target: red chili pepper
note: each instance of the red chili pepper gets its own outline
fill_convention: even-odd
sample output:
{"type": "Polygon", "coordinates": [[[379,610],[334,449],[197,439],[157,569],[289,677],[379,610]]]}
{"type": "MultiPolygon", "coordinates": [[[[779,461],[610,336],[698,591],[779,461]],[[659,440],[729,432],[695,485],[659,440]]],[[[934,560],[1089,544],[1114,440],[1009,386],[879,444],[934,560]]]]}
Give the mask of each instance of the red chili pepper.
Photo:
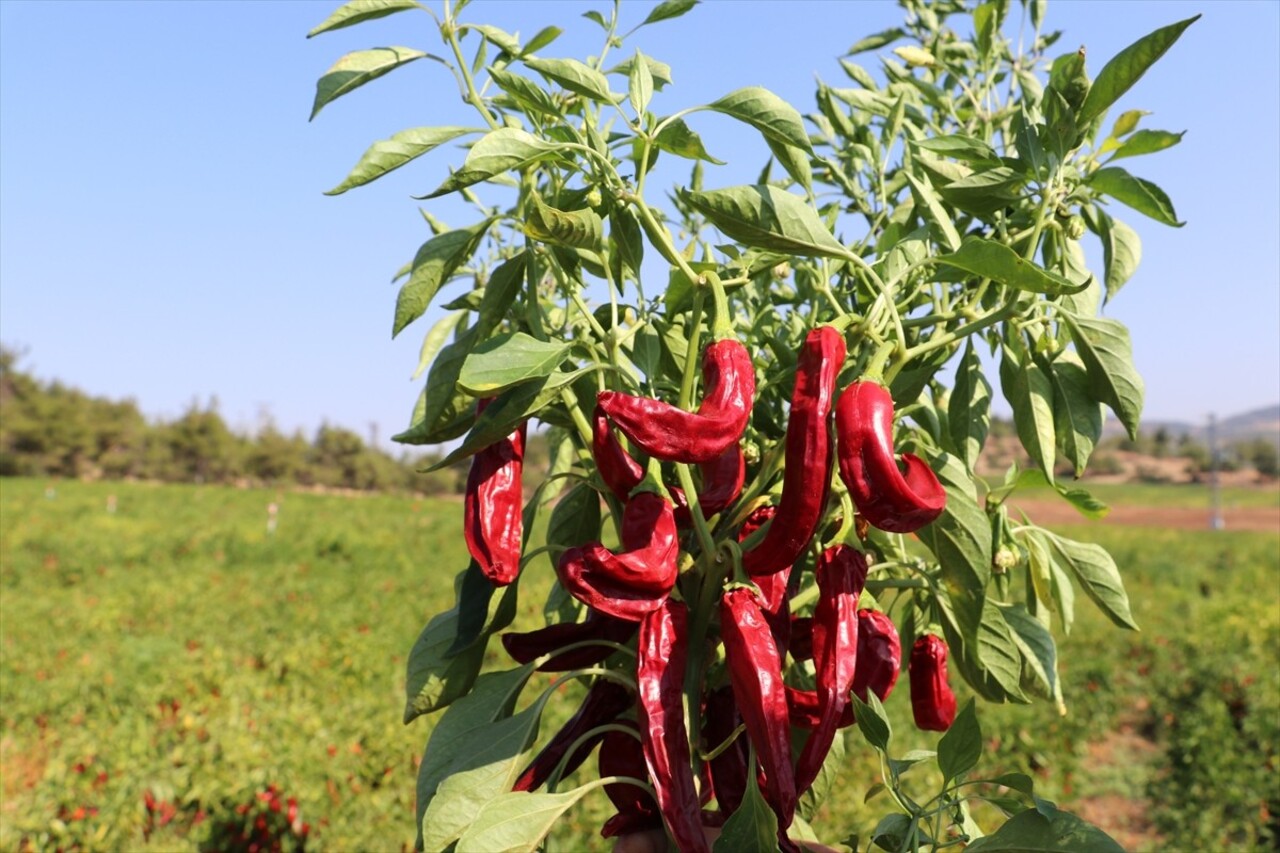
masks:
{"type": "MultiPolygon", "coordinates": [[[[589,690],[579,710],[544,747],[521,774],[513,786],[512,791],[532,791],[542,786],[549,778],[574,743],[593,729],[613,721],[634,704],[634,698],[629,690],[611,679],[597,678],[589,690]]],[[[597,743],[604,737],[602,733],[583,742],[565,764],[561,775],[567,776],[583,763],[597,743]]]]}
{"type": "MultiPolygon", "coordinates": [[[[791,564],[788,564],[778,571],[768,574],[754,576],[753,580],[760,589],[764,599],[766,611],[773,615],[779,613],[785,600],[791,571],[791,564]]],[[[766,505],[758,508],[748,515],[741,527],[737,539],[741,544],[756,531],[775,518],[779,508],[774,505],[766,505]]]]}
{"type": "MultiPolygon", "coordinates": [[[[735,444],[710,462],[700,463],[701,487],[698,493],[700,507],[705,518],[710,518],[728,507],[740,495],[745,478],[745,457],[739,444],[735,444]]],[[[670,491],[674,505],[677,525],[688,528],[692,522],[691,514],[682,489],[671,486],[670,491]]]]}
{"type": "Polygon", "coordinates": [[[720,627],[734,696],[766,778],[765,796],[778,816],[781,828],[790,827],[795,812],[797,796],[790,749],[789,715],[780,659],[775,640],[763,612],[763,602],[754,589],[744,586],[731,589],[723,595],[720,605],[720,627]]]}
{"type": "MultiPolygon", "coordinates": [[[[746,738],[738,737],[733,744],[708,762],[715,795],[721,814],[726,817],[736,811],[740,805],[746,789],[749,754],[746,738]]],[[[706,697],[703,722],[703,749],[714,750],[733,734],[742,721],[730,686],[725,686],[710,692],[706,697]]]]}
{"type": "Polygon", "coordinates": [[[645,470],[626,450],[616,436],[602,408],[597,403],[593,415],[593,425],[592,448],[595,464],[603,482],[615,495],[620,501],[626,501],[632,491],[644,478],[645,470]]]}
{"type": "MultiPolygon", "coordinates": [[[[649,792],[638,786],[626,783],[613,783],[605,786],[605,791],[617,810],[617,814],[607,820],[600,834],[607,838],[662,827],[662,821],[657,803],[649,792]]],[[[637,727],[631,720],[617,721],[635,731],[634,735],[612,729],[604,735],[598,755],[598,769],[600,777],[624,776],[645,780],[650,779],[637,727]]]]}
{"type": "Polygon", "coordinates": [[[642,738],[641,743],[662,815],[680,850],[704,853],[709,850],[701,825],[699,799],[692,770],[690,746],[684,716],[682,691],[687,657],[687,609],[683,604],[666,599],[656,609],[645,615],[640,625],[637,666],[638,699],[637,716],[642,738]]]}
{"type": "MultiPolygon", "coordinates": [[[[589,608],[586,621],[578,623],[562,623],[527,632],[508,632],[501,635],[501,641],[508,654],[518,663],[524,664],[569,645],[592,640],[606,640],[617,643],[627,643],[636,632],[636,623],[609,616],[589,608]]],[[[615,648],[602,644],[591,644],[554,655],[537,669],[543,672],[564,672],[600,663],[614,653],[615,648]]]]}
{"type": "Polygon", "coordinates": [[[763,541],[742,556],[744,569],[753,576],[767,575],[786,569],[800,556],[818,526],[829,492],[833,451],[828,419],[834,397],[836,380],[847,352],[843,336],[832,327],[824,326],[810,331],[800,352],[786,435],[784,481],[778,512],[763,541]]]}
{"type": "Polygon", "coordinates": [[[854,683],[858,637],[857,605],[869,569],[860,551],[845,545],[839,545],[825,551],[816,562],[815,573],[820,595],[813,618],[812,641],[820,715],[819,722],[806,742],[796,764],[796,786],[799,791],[807,790],[817,776],[833,742],[840,717],[849,703],[849,695],[854,683]]]}
{"type": "MultiPolygon", "coordinates": [[[[820,724],[820,698],[816,691],[806,690],[788,685],[786,689],[790,724],[798,728],[813,729],[820,724]]],[[[838,728],[845,728],[852,725],[856,721],[851,703],[846,705],[841,715],[838,728]]]]}
{"type": "MultiPolygon", "coordinates": [[[[522,424],[514,433],[475,454],[469,472],[464,501],[464,535],[470,554],[490,581],[497,586],[509,585],[519,574],[522,540],[522,474],[526,426],[522,424]]],[[[477,407],[477,413],[482,412],[492,399],[481,399],[477,407]]]]}
{"type": "Polygon", "coordinates": [[[853,691],[863,702],[867,700],[868,690],[872,691],[883,703],[892,691],[899,675],[901,660],[901,649],[899,635],[891,619],[885,613],[868,609],[858,610],[858,649],[853,691]]]}
{"type": "Polygon", "coordinates": [[[672,507],[663,497],[651,492],[639,492],[626,503],[621,524],[622,553],[614,553],[598,542],[565,550],[557,564],[557,575],[563,587],[576,598],[593,608],[613,617],[634,622],[661,606],[674,586],[678,575],[678,542],[672,507]]]}
{"type": "Polygon", "coordinates": [[[705,350],[703,360],[703,400],[696,412],[689,412],[659,400],[609,391],[600,392],[597,397],[598,404],[623,433],[648,454],[661,460],[691,463],[709,462],[739,440],[748,422],[755,392],[754,366],[746,349],[738,340],[724,339],[712,343],[705,350]]]}
{"type": "Polygon", "coordinates": [[[836,407],[839,470],[859,513],[873,526],[889,532],[908,533],[927,525],[940,515],[945,506],[946,494],[937,477],[925,461],[912,454],[901,454],[906,471],[901,471],[895,458],[893,439],[893,401],[888,390],[875,382],[854,382],[842,393],[836,407]]]}
{"type": "Polygon", "coordinates": [[[948,681],[947,660],[949,652],[944,641],[935,634],[926,634],[915,640],[909,662],[910,690],[914,720],[921,730],[946,731],[953,722],[956,711],[956,700],[948,681]]]}
{"type": "Polygon", "coordinates": [[[813,657],[813,617],[792,616],[791,619],[789,652],[794,660],[799,661],[808,660],[813,657]]]}

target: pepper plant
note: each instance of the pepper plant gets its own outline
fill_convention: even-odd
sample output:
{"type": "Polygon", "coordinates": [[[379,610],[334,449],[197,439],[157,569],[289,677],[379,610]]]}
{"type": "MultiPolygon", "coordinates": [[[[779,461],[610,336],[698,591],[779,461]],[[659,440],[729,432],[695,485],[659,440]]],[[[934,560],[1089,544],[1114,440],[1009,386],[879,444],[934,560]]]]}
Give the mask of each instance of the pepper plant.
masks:
{"type": "MultiPolygon", "coordinates": [[[[1029,777],[976,775],[982,742],[973,698],[957,710],[953,680],[987,703],[1047,701],[1065,710],[1054,637],[1069,632],[1080,591],[1121,629],[1136,629],[1119,571],[1103,548],[1061,536],[1006,508],[1019,487],[1047,484],[1089,518],[1107,508],[1069,480],[1084,472],[1108,409],[1135,436],[1144,396],[1124,325],[1099,313],[1135,272],[1140,238],[1117,214],[1180,226],[1167,195],[1117,162],[1177,144],[1181,134],[1139,128],[1143,111],[1106,114],[1195,19],[1145,35],[1089,76],[1084,49],[1054,52],[1060,34],[1044,30],[1045,2],[904,2],[904,26],[859,40],[841,62],[849,80],[819,84],[807,115],[762,86],[741,88],[705,105],[681,105],[667,63],[626,47],[620,4],[584,16],[601,28],[599,52],[586,61],[556,56],[554,25],[527,39],[470,19],[466,0],[434,8],[414,0],[352,0],[309,33],[313,35],[401,12],[433,17],[444,49],[380,48],[345,55],[319,80],[312,114],[374,79],[425,57],[444,65],[475,114],[474,127],[423,125],[374,143],[332,195],[371,182],[445,143],[465,146],[465,157],[422,198],[431,236],[399,271],[393,335],[416,323],[451,280],[471,284],[423,338],[425,384],[401,443],[452,445],[438,467],[471,460],[463,522],[472,561],[456,577],[457,606],[432,618],[409,653],[405,720],[439,712],[418,776],[418,846],[428,850],[534,850],[563,811],[601,786],[618,809],[604,835],[664,830],[680,850],[794,849],[825,834],[809,824],[840,770],[839,728],[855,724],[882,760],[886,815],[858,848],[1116,849],[1104,834],[1036,796],[1029,777]],[[734,118],[772,152],[754,185],[721,186],[696,125],[708,110],[734,118]],[[908,647],[910,698],[920,728],[944,731],[936,750],[893,756],[885,711],[908,647]],[[989,481],[976,474],[998,386],[1031,464],[989,481]],[[557,689],[524,695],[536,670],[589,685],[586,701],[560,732],[540,733],[538,720],[557,689]],[[554,573],[542,630],[507,633],[528,573],[554,573]],[[530,495],[522,491],[524,434],[531,420],[545,428],[551,461],[530,495]],[[430,199],[458,193],[475,209],[474,223],[449,229],[431,213],[430,199]],[[559,785],[602,742],[599,779],[566,791],[559,785]],[[657,190],[649,179],[659,160],[687,163],[685,184],[657,190]],[[907,784],[910,769],[932,763],[944,781],[935,793],[907,784]],[[995,804],[1009,820],[980,828],[968,807],[977,798],[995,804]],[[511,665],[481,673],[487,647],[498,636],[511,665]],[[1090,270],[1082,244],[1100,241],[1103,267],[1090,270]],[[1005,35],[1008,16],[1022,17],[1017,45],[1005,35]]],[[[696,0],[664,0],[627,33],[689,13],[696,0]]]]}

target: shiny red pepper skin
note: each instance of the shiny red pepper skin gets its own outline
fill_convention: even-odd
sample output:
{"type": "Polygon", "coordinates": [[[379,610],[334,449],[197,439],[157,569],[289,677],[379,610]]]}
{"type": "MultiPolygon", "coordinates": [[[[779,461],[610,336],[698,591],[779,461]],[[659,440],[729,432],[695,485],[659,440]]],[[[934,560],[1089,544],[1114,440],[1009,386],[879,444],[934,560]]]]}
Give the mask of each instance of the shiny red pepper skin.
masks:
{"type": "MultiPolygon", "coordinates": [[[[746,738],[739,736],[733,744],[708,762],[715,796],[721,813],[725,818],[735,812],[740,805],[746,790],[749,752],[746,738]]],[[[702,749],[709,751],[718,747],[731,735],[742,721],[730,686],[725,686],[709,692],[705,700],[702,749]]]]}
{"type": "Polygon", "coordinates": [[[563,587],[576,598],[591,607],[613,617],[634,622],[640,621],[644,615],[660,607],[674,586],[678,575],[678,548],[677,531],[671,504],[659,495],[641,491],[627,502],[621,524],[622,553],[614,553],[598,542],[566,550],[557,563],[557,575],[563,587]]]}
{"type": "Polygon", "coordinates": [[[865,702],[870,689],[882,702],[887,699],[896,684],[901,664],[901,648],[899,635],[891,619],[885,613],[868,609],[858,610],[858,647],[856,668],[854,677],[853,692],[865,702]]]}
{"type": "Polygon", "coordinates": [[[692,770],[690,746],[684,715],[682,692],[687,659],[688,615],[686,605],[667,599],[641,620],[637,656],[637,715],[645,760],[656,791],[661,813],[672,836],[683,853],[708,853],[709,849],[701,824],[699,799],[692,770]]]}
{"type": "MultiPolygon", "coordinates": [[[[705,518],[710,518],[727,508],[740,495],[745,478],[745,458],[740,445],[735,444],[711,461],[700,464],[701,484],[698,495],[701,510],[705,518]]],[[[692,523],[691,513],[682,490],[671,486],[670,491],[675,508],[676,524],[681,527],[689,527],[692,523]]]]}
{"type": "MultiPolygon", "coordinates": [[[[806,690],[788,685],[786,689],[790,723],[797,728],[814,729],[820,724],[820,698],[816,691],[806,690]]],[[[839,721],[838,728],[846,728],[854,724],[855,720],[852,704],[846,704],[839,721]]]]}
{"type": "Polygon", "coordinates": [[[812,622],[812,642],[820,716],[819,722],[806,742],[797,761],[795,773],[797,790],[806,791],[816,778],[833,742],[841,715],[850,702],[849,695],[854,683],[858,638],[857,605],[868,571],[865,558],[858,550],[845,545],[839,545],[825,551],[818,559],[815,572],[820,595],[812,622]]]}
{"type": "Polygon", "coordinates": [[[905,472],[900,470],[894,453],[893,434],[893,401],[888,390],[875,382],[853,382],[841,395],[836,407],[836,425],[840,474],[859,513],[872,525],[887,532],[906,533],[915,531],[936,519],[945,507],[946,494],[937,477],[925,461],[912,454],[901,454],[905,472]]]}
{"type": "MultiPolygon", "coordinates": [[[[497,586],[509,585],[518,576],[522,544],[522,474],[526,427],[522,424],[514,433],[475,454],[469,472],[464,501],[464,535],[470,554],[490,581],[497,586]]],[[[477,414],[483,411],[492,399],[483,399],[478,403],[477,414]]]]}
{"type": "MultiPolygon", "coordinates": [[[[778,571],[773,573],[754,576],[753,580],[760,589],[764,598],[765,608],[771,614],[779,613],[785,600],[792,566],[788,564],[778,571]]],[[[779,508],[774,505],[766,505],[758,508],[748,515],[741,527],[738,536],[739,543],[743,542],[757,530],[776,517],[779,508]]]]}
{"type": "Polygon", "coordinates": [[[909,662],[910,692],[915,723],[921,730],[946,731],[953,722],[956,711],[956,700],[949,683],[947,666],[948,650],[944,641],[935,634],[926,634],[915,640],[909,662]]]}
{"type": "MultiPolygon", "coordinates": [[[[579,710],[544,747],[521,774],[513,786],[512,791],[532,791],[544,785],[565,755],[578,739],[595,728],[613,721],[634,704],[634,698],[629,690],[611,679],[597,678],[589,690],[579,710]]],[[[595,746],[605,736],[602,734],[585,741],[565,764],[561,775],[567,776],[582,764],[595,746]]]]}
{"type": "MultiPolygon", "coordinates": [[[[562,623],[527,632],[508,632],[501,635],[501,641],[508,654],[518,663],[524,664],[569,645],[590,640],[604,640],[624,644],[630,640],[637,628],[636,623],[609,616],[590,608],[587,619],[579,623],[562,623]]],[[[591,644],[554,655],[537,669],[542,672],[565,672],[602,662],[616,651],[613,647],[602,644],[591,644]]]]}
{"type": "MultiPolygon", "coordinates": [[[[605,786],[605,791],[618,813],[607,820],[600,832],[605,838],[662,827],[662,821],[657,803],[645,789],[626,783],[613,783],[605,786]]],[[[600,777],[624,776],[645,780],[650,779],[637,728],[632,721],[616,721],[637,732],[634,736],[614,729],[604,734],[598,754],[598,769],[600,777]]]]}
{"type": "Polygon", "coordinates": [[[800,352],[786,435],[783,490],[774,522],[766,532],[764,540],[743,555],[743,568],[752,576],[772,574],[791,566],[807,545],[819,523],[829,492],[833,452],[833,439],[828,420],[835,394],[836,380],[847,353],[843,336],[832,327],[824,326],[810,331],[800,352]]]}
{"type": "Polygon", "coordinates": [[[646,453],[661,460],[694,463],[709,462],[739,440],[749,419],[755,392],[754,366],[744,345],[732,338],[711,343],[705,350],[703,360],[703,400],[696,412],[690,412],[658,400],[609,391],[599,392],[596,402],[620,430],[646,453]]]}
{"type": "Polygon", "coordinates": [[[720,628],[734,696],[766,778],[765,795],[778,817],[780,828],[790,827],[798,800],[790,748],[789,714],[780,659],[775,641],[763,611],[763,602],[754,589],[747,587],[736,587],[724,593],[720,605],[720,628]]]}
{"type": "Polygon", "coordinates": [[[597,404],[593,414],[592,452],[597,469],[603,482],[618,499],[625,502],[632,491],[644,478],[645,470],[624,448],[614,432],[602,408],[597,404]]]}

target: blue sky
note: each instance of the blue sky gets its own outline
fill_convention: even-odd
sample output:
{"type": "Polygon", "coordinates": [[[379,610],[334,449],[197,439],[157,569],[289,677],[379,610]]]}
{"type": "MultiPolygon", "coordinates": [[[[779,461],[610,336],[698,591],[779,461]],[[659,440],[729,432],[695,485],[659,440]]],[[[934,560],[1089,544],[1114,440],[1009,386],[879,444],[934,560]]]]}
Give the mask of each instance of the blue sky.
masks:
{"type": "MultiPolygon", "coordinates": [[[[326,198],[371,142],[408,127],[473,122],[445,68],[417,62],[330,105],[308,124],[315,79],[347,51],[390,44],[439,50],[430,17],[412,12],[305,40],[339,2],[106,2],[2,0],[0,4],[0,341],[29,351],[24,364],[43,378],[58,378],[96,394],[133,398],[152,417],[177,417],[192,400],[215,397],[232,426],[252,431],[268,413],[283,429],[313,431],[323,420],[365,432],[375,422],[383,438],[405,426],[419,386],[408,381],[433,312],[392,341],[393,275],[427,236],[411,195],[434,189],[462,152],[440,150],[370,186],[326,198]]],[[[1137,364],[1147,380],[1147,418],[1201,421],[1212,411],[1225,416],[1280,401],[1280,2],[1056,0],[1049,5],[1046,28],[1065,30],[1060,50],[1086,44],[1091,74],[1119,49],[1156,28],[1203,11],[1204,17],[1114,109],[1150,109],[1143,126],[1189,132],[1180,147],[1129,162],[1133,171],[1165,188],[1188,226],[1172,230],[1125,209],[1115,211],[1142,236],[1145,257],[1137,275],[1107,310],[1132,328],[1137,364]]],[[[630,44],[672,65],[675,83],[654,101],[662,114],[708,101],[745,85],[764,85],[809,112],[815,75],[843,86],[838,59],[857,38],[900,22],[897,5],[879,2],[711,0],[684,17],[641,30],[630,44]]],[[[599,28],[579,15],[607,2],[481,0],[465,16],[528,36],[552,22],[567,31],[544,55],[584,57],[598,50],[599,28]]],[[[730,165],[706,172],[709,188],[751,181],[768,155],[764,146],[724,117],[702,113],[691,119],[712,152],[730,165]]],[[[431,211],[457,226],[470,221],[452,199],[433,201],[431,211]]],[[[624,3],[624,20],[640,21],[652,3],[624,3]]]]}

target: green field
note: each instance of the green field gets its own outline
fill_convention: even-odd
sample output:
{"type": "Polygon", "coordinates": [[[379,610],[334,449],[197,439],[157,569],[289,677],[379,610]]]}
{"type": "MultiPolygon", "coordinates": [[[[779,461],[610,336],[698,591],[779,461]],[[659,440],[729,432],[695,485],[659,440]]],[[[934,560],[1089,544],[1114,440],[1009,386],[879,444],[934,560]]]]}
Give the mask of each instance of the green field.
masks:
{"type": "MultiPolygon", "coordinates": [[[[452,578],[465,564],[458,501],[379,496],[353,497],[211,487],[0,480],[0,706],[4,711],[0,743],[0,849],[219,849],[236,827],[269,810],[259,795],[272,784],[298,805],[291,838],[307,823],[307,850],[397,850],[412,846],[415,769],[433,719],[402,726],[404,657],[428,616],[452,605],[452,578]],[[278,528],[267,533],[267,506],[279,504],[278,528]]],[[[1132,842],[1147,849],[1250,849],[1275,842],[1280,801],[1276,773],[1280,720],[1280,557],[1275,534],[1154,531],[1092,526],[1073,535],[1098,537],[1117,556],[1143,633],[1121,633],[1078,595],[1076,627],[1062,645],[1067,717],[1048,706],[981,708],[988,750],[980,771],[1031,771],[1042,794],[1075,811],[1115,798],[1140,805],[1154,820],[1132,842]]],[[[814,823],[831,842],[870,828],[889,806],[881,800],[861,801],[879,774],[855,729],[838,799],[814,823]]],[[[549,850],[609,849],[596,830],[611,811],[603,794],[593,793],[554,830],[549,850]]],[[[523,585],[517,628],[538,627],[551,572],[540,559],[523,585]]],[[[933,745],[937,738],[913,732],[904,680],[887,704],[895,729],[895,751],[933,745]]],[[[543,736],[571,713],[582,690],[574,684],[544,718],[543,736]]],[[[488,652],[491,667],[506,666],[496,641],[488,652]]]]}

